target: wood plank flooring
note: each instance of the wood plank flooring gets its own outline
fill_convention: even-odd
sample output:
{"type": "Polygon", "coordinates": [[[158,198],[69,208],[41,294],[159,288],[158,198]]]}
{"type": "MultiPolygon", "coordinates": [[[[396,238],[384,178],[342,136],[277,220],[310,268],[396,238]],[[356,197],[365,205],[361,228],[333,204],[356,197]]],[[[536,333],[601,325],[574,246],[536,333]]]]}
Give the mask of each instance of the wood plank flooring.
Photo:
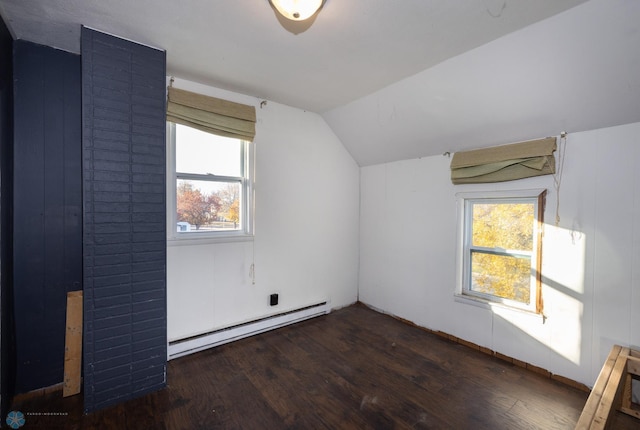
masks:
{"type": "MultiPolygon", "coordinates": [[[[13,402],[13,409],[25,413],[27,422],[23,428],[73,429],[393,429],[427,428],[432,429],[573,429],[587,398],[586,393],[461,345],[441,338],[359,305],[355,305],[327,315],[172,361],[168,364],[168,387],[162,391],[87,415],[82,415],[82,395],[63,399],[60,391],[13,402]]],[[[623,415],[617,429],[637,428],[639,422],[625,420],[623,415]]]]}

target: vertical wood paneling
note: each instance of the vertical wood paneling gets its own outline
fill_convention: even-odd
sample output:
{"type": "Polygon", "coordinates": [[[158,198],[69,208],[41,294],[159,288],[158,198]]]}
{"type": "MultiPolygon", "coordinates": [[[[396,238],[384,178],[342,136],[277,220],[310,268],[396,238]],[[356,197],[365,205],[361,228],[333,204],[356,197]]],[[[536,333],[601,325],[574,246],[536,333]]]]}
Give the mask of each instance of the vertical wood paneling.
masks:
{"type": "MultiPolygon", "coordinates": [[[[640,349],[640,330],[637,329],[640,325],[640,287],[640,266],[633,263],[631,276],[632,284],[631,288],[630,317],[631,318],[629,327],[630,333],[630,346],[636,349],[640,349]]],[[[634,193],[632,198],[633,200],[633,224],[635,227],[632,232],[633,237],[632,241],[633,245],[631,261],[636,262],[640,261],[640,226],[640,195],[640,169],[634,169],[632,181],[634,193]]],[[[640,162],[640,133],[636,133],[633,139],[633,159],[635,166],[640,162]]],[[[637,398],[640,399],[640,382],[635,381],[636,387],[634,392],[637,398]]]]}
{"type": "Polygon", "coordinates": [[[9,407],[9,403],[14,391],[15,359],[15,345],[13,327],[12,283],[11,279],[12,267],[12,239],[11,216],[12,201],[13,125],[13,38],[0,16],[0,199],[0,349],[0,417],[5,417],[9,407]]]}
{"type": "Polygon", "coordinates": [[[16,41],[14,49],[15,78],[14,191],[14,222],[13,253],[14,297],[17,354],[16,391],[23,392],[60,383],[63,379],[66,292],[81,288],[81,229],[80,148],[81,113],[80,58],[76,55],[23,41],[16,41]],[[69,224],[67,219],[77,220],[69,224]]]}
{"type": "Polygon", "coordinates": [[[638,262],[632,260],[633,252],[633,179],[635,168],[632,151],[624,150],[631,147],[630,133],[623,127],[593,131],[596,141],[595,151],[597,163],[593,165],[591,171],[595,172],[594,207],[595,223],[597,227],[594,231],[593,254],[594,292],[593,335],[594,339],[593,348],[597,355],[593,360],[594,373],[605,360],[613,344],[628,345],[630,341],[631,305],[633,282],[633,268],[638,262]],[[603,165],[611,168],[602,169],[603,165]]]}
{"type": "Polygon", "coordinates": [[[89,29],[82,29],[84,238],[83,244],[85,337],[84,342],[84,391],[86,412],[98,409],[162,388],[166,383],[166,228],[165,181],[165,53],[89,29]]]}

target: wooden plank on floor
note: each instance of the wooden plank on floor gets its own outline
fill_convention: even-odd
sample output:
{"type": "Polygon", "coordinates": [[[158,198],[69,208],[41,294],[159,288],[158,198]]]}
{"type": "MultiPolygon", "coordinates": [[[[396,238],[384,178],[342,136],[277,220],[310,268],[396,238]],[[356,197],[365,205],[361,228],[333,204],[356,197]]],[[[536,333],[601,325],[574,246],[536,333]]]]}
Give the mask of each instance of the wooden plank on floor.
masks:
{"type": "Polygon", "coordinates": [[[67,292],[66,334],[65,343],[64,375],[63,390],[63,397],[71,396],[79,393],[81,389],[82,338],[83,324],[83,295],[82,291],[67,292]]]}

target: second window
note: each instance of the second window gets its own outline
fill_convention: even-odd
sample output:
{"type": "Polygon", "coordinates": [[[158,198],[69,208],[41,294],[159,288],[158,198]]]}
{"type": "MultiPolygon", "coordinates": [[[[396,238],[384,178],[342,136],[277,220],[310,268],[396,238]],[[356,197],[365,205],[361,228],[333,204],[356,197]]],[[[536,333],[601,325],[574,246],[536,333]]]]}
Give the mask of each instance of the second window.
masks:
{"type": "Polygon", "coordinates": [[[462,283],[461,294],[492,302],[496,302],[540,313],[542,305],[540,287],[541,232],[544,192],[533,195],[525,193],[513,193],[491,198],[470,196],[462,199],[463,217],[462,283]]]}

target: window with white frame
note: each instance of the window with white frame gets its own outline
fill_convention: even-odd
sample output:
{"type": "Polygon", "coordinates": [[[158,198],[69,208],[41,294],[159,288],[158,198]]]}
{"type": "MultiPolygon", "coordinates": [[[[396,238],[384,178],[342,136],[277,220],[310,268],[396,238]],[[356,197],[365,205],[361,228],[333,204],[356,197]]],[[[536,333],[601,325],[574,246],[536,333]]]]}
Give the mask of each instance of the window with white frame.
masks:
{"type": "Polygon", "coordinates": [[[541,246],[545,191],[541,190],[527,191],[488,193],[468,193],[459,195],[459,201],[461,238],[459,253],[460,276],[458,294],[477,300],[502,304],[539,313],[542,313],[541,280],[541,246]]]}
{"type": "Polygon", "coordinates": [[[168,122],[169,168],[172,174],[172,180],[168,181],[170,208],[169,218],[171,227],[170,238],[209,238],[239,236],[246,236],[252,234],[251,221],[251,195],[252,189],[250,176],[252,160],[250,143],[239,139],[220,136],[183,125],[168,122]]]}

